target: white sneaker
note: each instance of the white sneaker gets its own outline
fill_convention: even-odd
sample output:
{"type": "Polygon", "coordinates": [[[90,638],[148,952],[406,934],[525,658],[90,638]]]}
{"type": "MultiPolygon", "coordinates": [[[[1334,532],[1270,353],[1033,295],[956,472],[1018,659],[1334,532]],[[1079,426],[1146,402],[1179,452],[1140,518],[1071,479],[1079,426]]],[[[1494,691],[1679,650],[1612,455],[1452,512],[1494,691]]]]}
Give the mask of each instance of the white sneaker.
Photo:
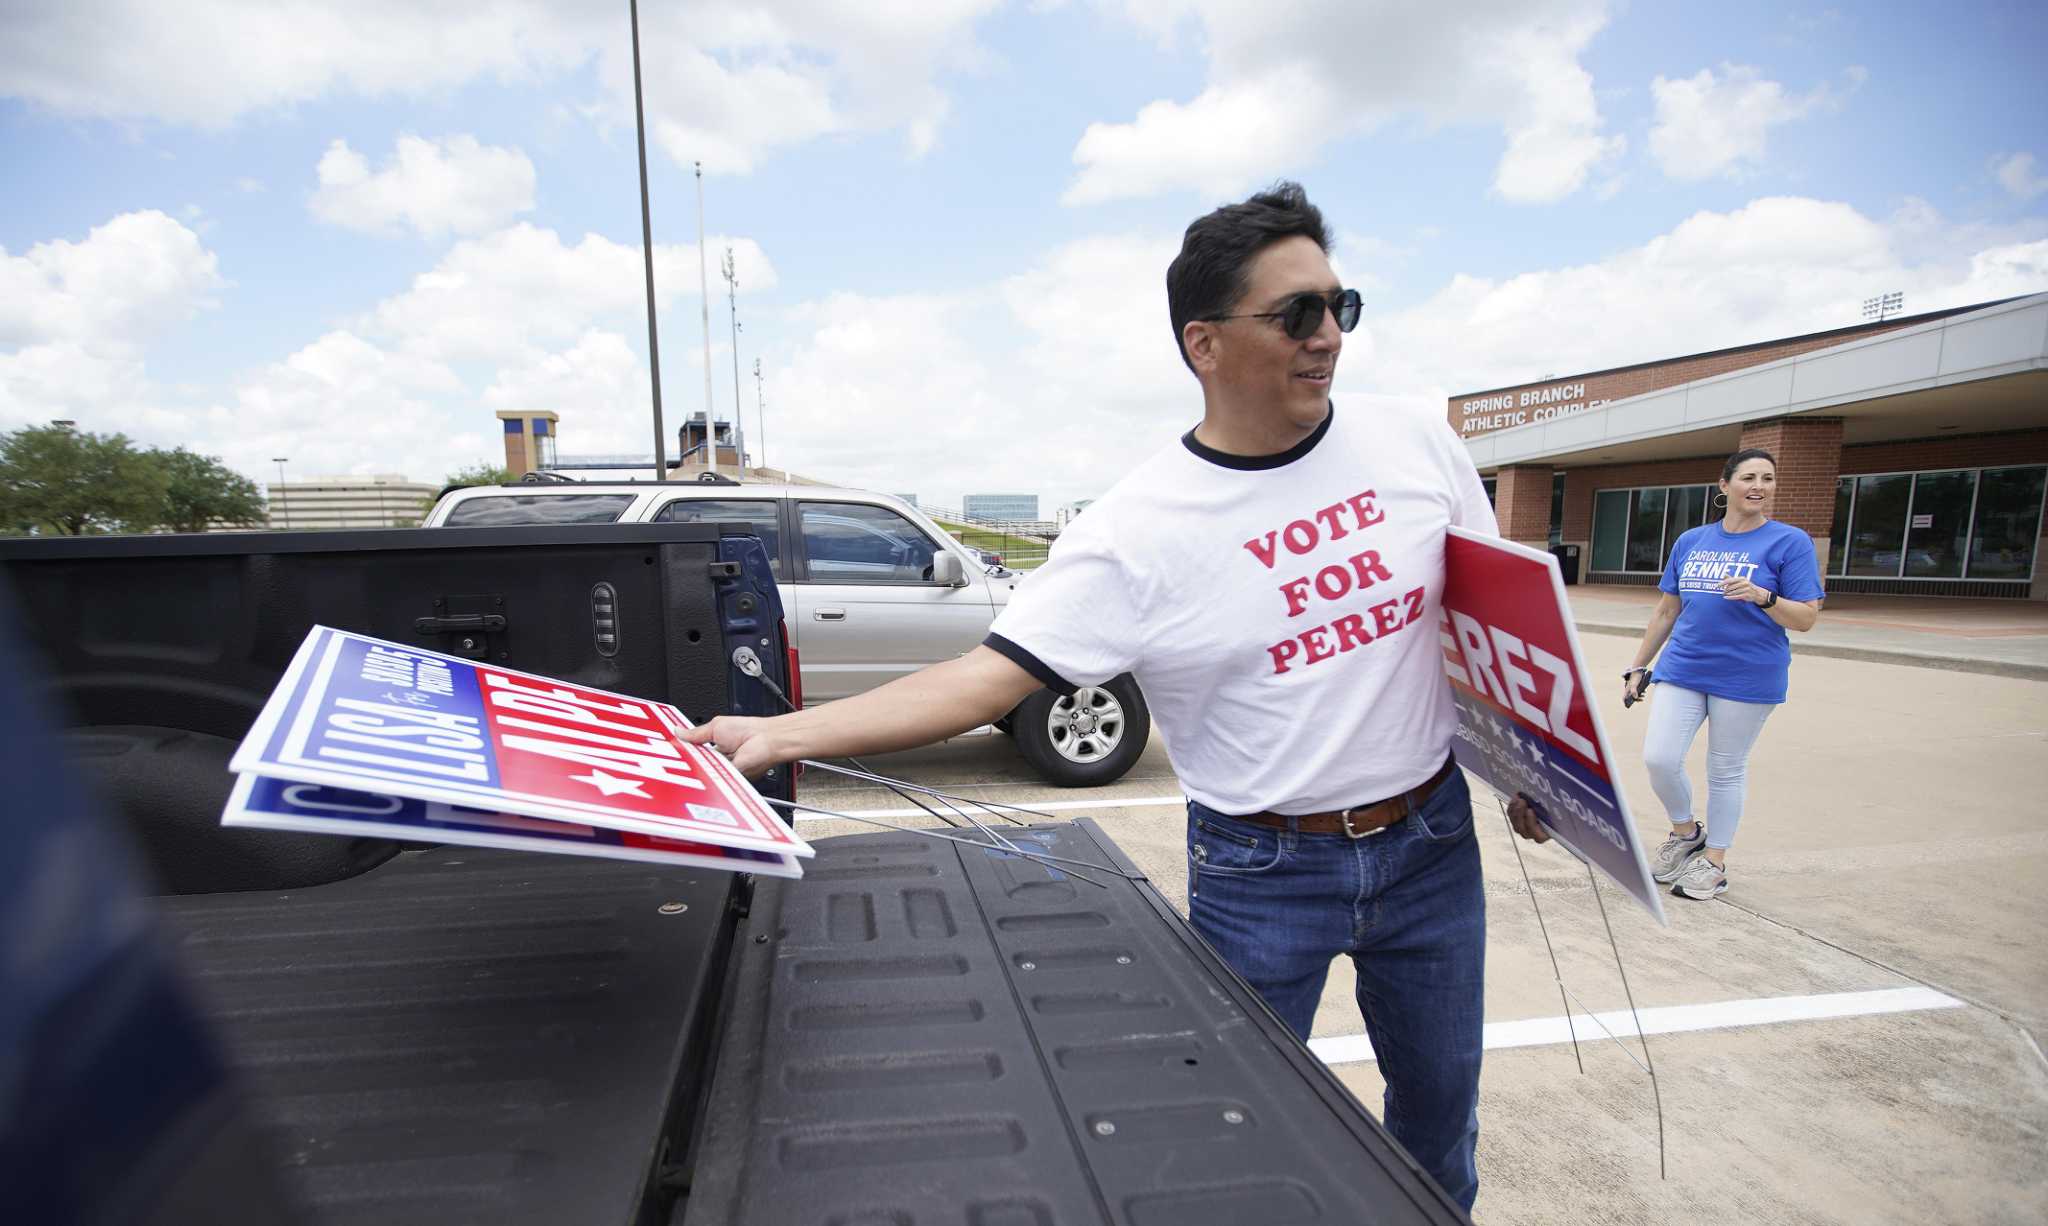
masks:
{"type": "Polygon", "coordinates": [[[1705,824],[1695,822],[1693,835],[1685,836],[1674,832],[1655,852],[1651,858],[1653,880],[1662,884],[1668,884],[1678,877],[1689,859],[1705,846],[1705,824]]]}
{"type": "Polygon", "coordinates": [[[1703,854],[1697,854],[1687,861],[1673,883],[1673,892],[1695,900],[1710,900],[1727,890],[1728,884],[1726,872],[1703,854]]]}

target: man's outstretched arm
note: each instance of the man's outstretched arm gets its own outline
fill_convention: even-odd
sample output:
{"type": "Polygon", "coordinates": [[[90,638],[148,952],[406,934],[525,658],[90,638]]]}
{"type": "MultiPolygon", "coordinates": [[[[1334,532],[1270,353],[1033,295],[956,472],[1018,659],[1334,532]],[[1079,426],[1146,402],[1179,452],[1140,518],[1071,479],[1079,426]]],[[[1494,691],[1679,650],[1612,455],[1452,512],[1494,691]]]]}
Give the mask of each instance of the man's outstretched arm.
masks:
{"type": "Polygon", "coordinates": [[[990,723],[1006,714],[1042,684],[1010,659],[983,645],[963,656],[936,664],[860,695],[774,718],[720,716],[684,734],[686,740],[696,744],[715,743],[743,774],[753,778],[775,765],[803,758],[820,758],[894,751],[929,744],[990,723]]]}

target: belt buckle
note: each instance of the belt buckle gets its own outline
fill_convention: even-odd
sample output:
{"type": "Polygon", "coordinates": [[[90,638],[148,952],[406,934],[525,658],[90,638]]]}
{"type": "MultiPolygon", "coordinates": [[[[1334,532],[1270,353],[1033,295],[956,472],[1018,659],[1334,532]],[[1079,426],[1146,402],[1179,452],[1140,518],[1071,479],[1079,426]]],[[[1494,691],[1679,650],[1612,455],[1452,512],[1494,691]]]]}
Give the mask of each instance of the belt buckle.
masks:
{"type": "MultiPolygon", "coordinates": [[[[1339,811],[1340,821],[1344,835],[1355,841],[1382,833],[1395,823],[1391,822],[1365,830],[1353,829],[1352,816],[1356,809],[1346,808],[1339,811]]],[[[1363,806],[1368,809],[1376,806],[1363,806]]]]}

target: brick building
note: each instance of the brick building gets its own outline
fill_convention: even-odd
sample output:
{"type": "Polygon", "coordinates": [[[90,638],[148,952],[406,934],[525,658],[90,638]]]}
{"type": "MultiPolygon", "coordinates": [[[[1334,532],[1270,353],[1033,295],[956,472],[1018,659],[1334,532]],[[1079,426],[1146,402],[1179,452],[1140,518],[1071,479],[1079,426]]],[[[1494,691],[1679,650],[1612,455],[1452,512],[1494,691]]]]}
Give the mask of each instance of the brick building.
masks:
{"type": "Polygon", "coordinates": [[[2043,488],[2048,485],[2048,293],[2030,296],[1452,397],[1447,409],[1493,494],[1503,536],[1541,548],[1576,547],[1582,582],[1654,584],[1677,534],[1720,513],[1713,504],[1721,463],[1738,448],[1762,446],[1778,457],[1776,516],[1814,537],[1830,591],[2048,598],[2048,576],[2034,580],[2044,543],[2043,488]]]}

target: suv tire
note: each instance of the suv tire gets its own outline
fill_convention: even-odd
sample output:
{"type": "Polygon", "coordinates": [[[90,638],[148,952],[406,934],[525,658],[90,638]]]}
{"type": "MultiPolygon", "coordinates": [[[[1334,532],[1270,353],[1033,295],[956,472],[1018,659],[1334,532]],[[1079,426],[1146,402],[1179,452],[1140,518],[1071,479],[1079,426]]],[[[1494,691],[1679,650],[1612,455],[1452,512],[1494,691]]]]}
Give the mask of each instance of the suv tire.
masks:
{"type": "Polygon", "coordinates": [[[1008,717],[1011,733],[1021,753],[1048,782],[1061,787],[1102,786],[1123,777],[1142,754],[1149,739],[1150,719],[1142,693],[1130,674],[1123,674],[1100,686],[1080,688],[1072,699],[1043,688],[1024,700],[1008,717]]]}

